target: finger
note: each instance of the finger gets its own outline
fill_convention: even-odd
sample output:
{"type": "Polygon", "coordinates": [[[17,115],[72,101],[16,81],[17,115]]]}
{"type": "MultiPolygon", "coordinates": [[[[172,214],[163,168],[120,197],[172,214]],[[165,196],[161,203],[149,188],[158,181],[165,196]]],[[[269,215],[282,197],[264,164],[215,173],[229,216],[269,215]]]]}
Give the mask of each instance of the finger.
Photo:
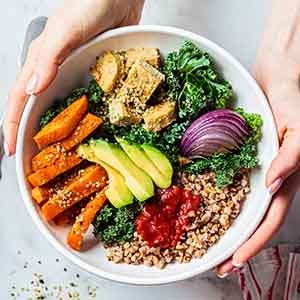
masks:
{"type": "Polygon", "coordinates": [[[26,93],[26,87],[29,80],[32,74],[32,67],[30,63],[26,63],[23,69],[19,75],[14,86],[11,91],[9,95],[7,106],[4,118],[3,126],[3,130],[5,147],[5,151],[7,155],[9,155],[15,152],[16,143],[16,139],[18,128],[19,121],[20,119],[26,103],[28,99],[28,95],[26,93]]]}
{"type": "Polygon", "coordinates": [[[46,89],[53,80],[57,73],[58,65],[49,51],[45,51],[41,54],[38,54],[38,48],[34,48],[29,54],[26,63],[17,79],[17,80],[9,96],[7,109],[5,115],[3,127],[6,154],[10,155],[15,153],[16,145],[16,141],[19,124],[25,106],[28,100],[29,95],[38,94],[46,89]]]}
{"type": "Polygon", "coordinates": [[[36,65],[34,68],[33,73],[31,78],[32,82],[36,82],[36,84],[34,85],[32,90],[27,90],[28,95],[29,94],[34,94],[36,95],[42,92],[47,89],[50,84],[54,79],[56,77],[59,65],[53,59],[49,53],[48,57],[44,56],[43,58],[38,60],[36,65]]]}
{"type": "Polygon", "coordinates": [[[216,273],[216,275],[220,278],[224,278],[230,274],[233,271],[234,267],[232,264],[232,257],[221,264],[215,269],[216,273]]]}
{"type": "Polygon", "coordinates": [[[266,184],[269,189],[270,193],[273,194],[278,190],[283,182],[287,178],[292,174],[299,168],[300,154],[300,130],[294,129],[286,132],[285,137],[281,146],[278,154],[272,162],[267,174],[266,179],[266,184]]]}
{"type": "Polygon", "coordinates": [[[257,254],[279,229],[284,220],[291,202],[291,200],[298,188],[300,180],[300,171],[291,176],[277,193],[274,198],[268,211],[264,219],[257,230],[248,241],[241,246],[235,253],[233,256],[232,261],[233,266],[240,267],[257,254]]]}

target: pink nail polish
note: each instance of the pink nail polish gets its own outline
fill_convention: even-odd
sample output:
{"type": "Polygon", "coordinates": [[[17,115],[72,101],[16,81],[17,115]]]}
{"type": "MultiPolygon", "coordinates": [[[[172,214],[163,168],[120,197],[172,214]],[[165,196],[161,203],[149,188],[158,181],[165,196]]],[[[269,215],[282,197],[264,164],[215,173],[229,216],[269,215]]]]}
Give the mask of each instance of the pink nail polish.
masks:
{"type": "Polygon", "coordinates": [[[281,186],[283,182],[282,178],[281,177],[277,178],[268,188],[268,192],[269,190],[270,195],[274,195],[279,189],[281,186]]]}
{"type": "Polygon", "coordinates": [[[26,94],[29,95],[33,95],[35,93],[38,83],[38,78],[36,74],[33,74],[27,84],[26,89],[26,94]]]}

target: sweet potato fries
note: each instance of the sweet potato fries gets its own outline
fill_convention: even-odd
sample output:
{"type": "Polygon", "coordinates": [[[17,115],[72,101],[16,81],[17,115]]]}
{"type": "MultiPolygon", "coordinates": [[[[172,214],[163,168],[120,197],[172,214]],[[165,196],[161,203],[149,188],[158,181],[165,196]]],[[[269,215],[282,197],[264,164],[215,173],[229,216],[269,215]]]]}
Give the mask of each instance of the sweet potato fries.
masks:
{"type": "Polygon", "coordinates": [[[75,101],[59,114],[35,135],[34,140],[40,152],[32,158],[32,173],[28,176],[28,180],[33,187],[32,192],[32,197],[41,208],[42,214],[47,221],[52,221],[57,225],[74,223],[67,239],[68,244],[75,250],[80,250],[84,235],[96,214],[103,205],[106,199],[103,190],[107,184],[107,175],[105,169],[99,165],[83,163],[83,159],[77,155],[75,147],[90,135],[103,123],[102,119],[90,113],[87,113],[88,105],[88,100],[86,96],[83,96],[75,101]]]}

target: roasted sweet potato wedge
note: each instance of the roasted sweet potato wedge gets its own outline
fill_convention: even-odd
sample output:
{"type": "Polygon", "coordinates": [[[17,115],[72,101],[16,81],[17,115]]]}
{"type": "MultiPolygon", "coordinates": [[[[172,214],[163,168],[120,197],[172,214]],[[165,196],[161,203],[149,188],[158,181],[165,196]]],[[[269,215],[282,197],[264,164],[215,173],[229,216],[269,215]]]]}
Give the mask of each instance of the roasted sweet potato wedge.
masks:
{"type": "Polygon", "coordinates": [[[103,123],[102,119],[90,113],[88,113],[79,123],[71,135],[67,137],[60,142],[49,146],[44,149],[35,156],[33,157],[32,162],[32,168],[34,172],[42,168],[52,165],[58,159],[67,151],[73,148],[83,141],[87,137],[96,129],[103,123]]]}
{"type": "Polygon", "coordinates": [[[70,135],[87,111],[88,105],[88,101],[86,96],[83,96],[74,102],[59,114],[51,121],[36,134],[33,138],[37,145],[39,149],[41,149],[50,144],[60,141],[70,135]]]}
{"type": "Polygon", "coordinates": [[[94,198],[90,200],[86,206],[82,211],[76,218],[75,222],[70,230],[67,238],[67,242],[70,247],[75,250],[79,251],[85,234],[92,222],[97,213],[103,206],[107,198],[106,197],[104,191],[101,191],[96,194],[94,198]]]}
{"type": "Polygon", "coordinates": [[[75,151],[72,150],[63,154],[59,159],[55,161],[55,163],[47,167],[40,169],[28,176],[28,181],[35,187],[40,186],[45,184],[59,175],[62,174],[67,171],[78,165],[82,162],[82,158],[79,157],[75,151]]]}
{"type": "Polygon", "coordinates": [[[82,210],[87,204],[90,200],[91,200],[90,197],[86,198],[77,203],[68,209],[64,211],[58,215],[53,219],[53,221],[55,224],[60,226],[73,225],[75,221],[77,216],[82,212],[82,210]]]}
{"type": "Polygon", "coordinates": [[[105,170],[101,166],[97,165],[92,165],[84,169],[78,173],[80,174],[62,190],[58,193],[53,196],[49,201],[44,204],[42,208],[42,212],[46,220],[48,221],[52,220],[56,216],[77,203],[81,200],[95,192],[101,190],[107,183],[107,176],[105,170]]]}
{"type": "Polygon", "coordinates": [[[52,188],[48,187],[39,186],[32,189],[32,197],[36,202],[36,203],[40,205],[41,204],[46,201],[52,196],[53,196],[54,192],[52,188]]]}
{"type": "Polygon", "coordinates": [[[79,168],[83,168],[83,166],[78,166],[78,168],[73,169],[66,173],[56,177],[55,179],[46,184],[42,186],[38,186],[33,189],[32,190],[32,197],[36,202],[36,203],[40,205],[44,203],[50,199],[51,197],[62,189],[75,178],[79,170],[79,168]]]}

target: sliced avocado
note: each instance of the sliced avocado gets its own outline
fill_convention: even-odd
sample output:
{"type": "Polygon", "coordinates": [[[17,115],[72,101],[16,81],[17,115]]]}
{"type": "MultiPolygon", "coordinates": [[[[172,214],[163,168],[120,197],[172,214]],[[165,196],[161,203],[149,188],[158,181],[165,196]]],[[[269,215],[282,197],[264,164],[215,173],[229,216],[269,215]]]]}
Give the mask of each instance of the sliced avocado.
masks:
{"type": "Polygon", "coordinates": [[[123,206],[128,205],[133,203],[134,196],[126,185],[124,177],[117,171],[104,162],[102,161],[99,163],[104,167],[108,174],[109,178],[109,186],[107,190],[106,189],[105,194],[109,200],[112,204],[114,207],[119,208],[123,206]]]}
{"type": "Polygon", "coordinates": [[[126,153],[117,145],[112,144],[107,142],[103,140],[95,140],[90,144],[97,158],[106,163],[118,171],[122,174],[125,180],[126,184],[135,197],[140,201],[144,201],[148,199],[154,195],[154,185],[150,177],[132,161],[126,153]]]}
{"type": "Polygon", "coordinates": [[[170,179],[169,181],[169,176],[167,176],[159,170],[141,147],[140,145],[136,144],[131,144],[129,143],[125,140],[120,138],[116,138],[118,142],[127,154],[135,164],[146,172],[152,179],[157,186],[161,188],[168,188],[171,184],[170,179]]]}
{"type": "Polygon", "coordinates": [[[108,174],[109,180],[109,185],[105,192],[105,194],[113,206],[117,208],[133,203],[134,196],[126,185],[124,177],[117,171],[104,162],[98,159],[95,154],[91,146],[87,144],[83,144],[77,147],[77,153],[82,157],[88,160],[96,163],[100,165],[105,169],[108,174]]]}
{"type": "Polygon", "coordinates": [[[168,180],[169,185],[171,185],[173,173],[173,169],[171,164],[167,157],[160,151],[156,148],[152,146],[146,144],[142,144],[141,147],[149,158],[159,170],[168,180]]]}

